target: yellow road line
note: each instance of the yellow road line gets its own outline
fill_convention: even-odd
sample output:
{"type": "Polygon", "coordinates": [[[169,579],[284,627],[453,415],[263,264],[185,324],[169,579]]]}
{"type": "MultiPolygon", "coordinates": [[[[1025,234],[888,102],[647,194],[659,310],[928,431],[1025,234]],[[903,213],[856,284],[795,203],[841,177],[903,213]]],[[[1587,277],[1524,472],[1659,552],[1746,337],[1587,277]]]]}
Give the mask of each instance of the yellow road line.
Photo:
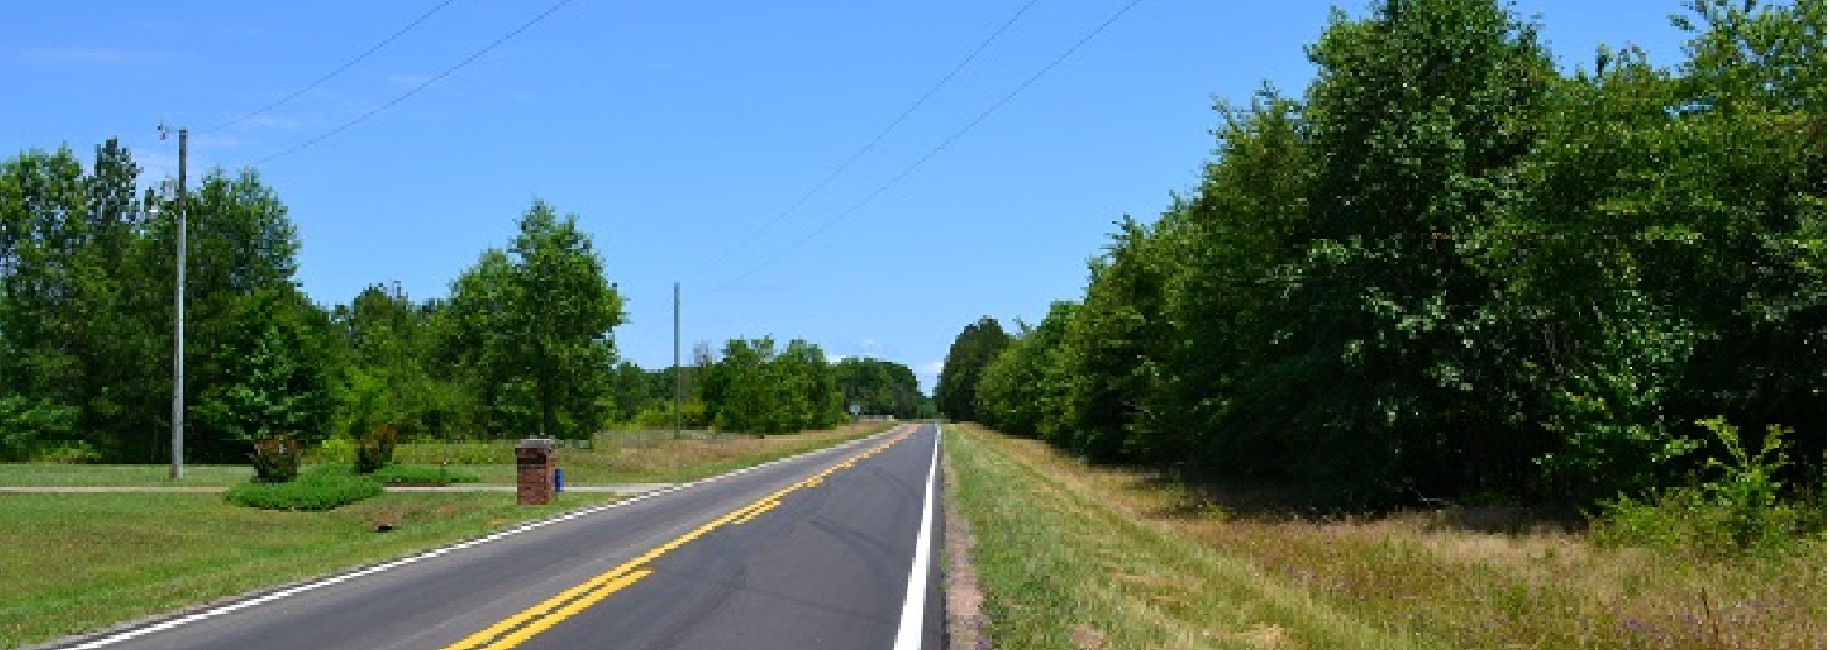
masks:
{"type": "Polygon", "coordinates": [[[860,461],[882,451],[908,437],[913,430],[904,430],[874,447],[827,468],[796,483],[705,523],[691,531],[545,600],[527,609],[464,638],[440,650],[505,650],[516,646],[648,575],[653,571],[645,566],[659,557],[692,541],[721,526],[743,524],[779,506],[782,498],[795,490],[817,486],[827,477],[839,470],[854,467],[860,461]]]}

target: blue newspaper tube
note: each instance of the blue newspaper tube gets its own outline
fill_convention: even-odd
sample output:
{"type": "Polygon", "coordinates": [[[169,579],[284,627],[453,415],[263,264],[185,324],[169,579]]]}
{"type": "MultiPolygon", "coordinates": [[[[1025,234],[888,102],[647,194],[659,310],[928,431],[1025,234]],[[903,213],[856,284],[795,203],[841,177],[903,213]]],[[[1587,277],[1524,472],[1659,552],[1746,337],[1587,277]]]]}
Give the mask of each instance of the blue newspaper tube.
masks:
{"type": "Polygon", "coordinates": [[[564,479],[563,468],[556,468],[554,470],[554,492],[563,492],[564,479]]]}

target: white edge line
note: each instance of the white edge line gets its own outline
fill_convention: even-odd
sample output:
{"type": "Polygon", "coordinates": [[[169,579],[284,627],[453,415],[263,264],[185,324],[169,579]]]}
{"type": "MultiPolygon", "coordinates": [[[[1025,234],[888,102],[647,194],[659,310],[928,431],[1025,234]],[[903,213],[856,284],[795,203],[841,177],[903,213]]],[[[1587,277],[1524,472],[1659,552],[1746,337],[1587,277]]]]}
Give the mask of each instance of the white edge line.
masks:
{"type": "MultiPolygon", "coordinates": [[[[417,562],[430,559],[564,521],[639,502],[657,496],[720,480],[809,456],[859,445],[867,441],[887,435],[898,427],[893,427],[878,434],[732,471],[692,482],[643,493],[612,503],[578,509],[549,518],[526,523],[480,537],[432,549],[421,553],[334,575],[201,611],[159,621],[72,645],[58,645],[54,640],[50,645],[35,646],[44,650],[92,650],[222,615],[417,562]]],[[[923,527],[919,543],[925,548],[927,536],[927,519],[924,513],[923,527]]]]}
{"type": "Polygon", "coordinates": [[[940,424],[936,426],[934,446],[924,491],[922,515],[900,620],[892,650],[920,650],[922,643],[922,630],[925,621],[924,614],[925,598],[927,594],[931,544],[935,472],[938,464],[941,435],[940,424]]]}

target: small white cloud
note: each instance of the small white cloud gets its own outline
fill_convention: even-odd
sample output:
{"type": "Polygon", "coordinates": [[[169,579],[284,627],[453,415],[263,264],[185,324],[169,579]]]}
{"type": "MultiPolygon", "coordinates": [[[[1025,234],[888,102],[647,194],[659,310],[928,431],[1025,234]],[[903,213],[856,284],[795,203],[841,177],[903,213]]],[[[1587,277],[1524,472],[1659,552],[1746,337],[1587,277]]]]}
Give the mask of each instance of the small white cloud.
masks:
{"type": "Polygon", "coordinates": [[[874,339],[866,338],[860,340],[859,343],[861,346],[868,347],[878,347],[878,342],[874,339]]]}
{"type": "Polygon", "coordinates": [[[923,374],[937,375],[944,369],[944,361],[931,361],[917,365],[917,371],[923,374]]]}

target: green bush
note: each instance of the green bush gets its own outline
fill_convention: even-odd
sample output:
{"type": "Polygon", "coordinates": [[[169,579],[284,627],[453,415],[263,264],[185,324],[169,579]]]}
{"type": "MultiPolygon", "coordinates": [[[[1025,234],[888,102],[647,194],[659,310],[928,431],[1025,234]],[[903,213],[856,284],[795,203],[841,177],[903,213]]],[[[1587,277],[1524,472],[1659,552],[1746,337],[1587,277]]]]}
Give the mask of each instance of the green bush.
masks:
{"type": "Polygon", "coordinates": [[[393,426],[386,424],[378,424],[371,428],[358,443],[355,471],[360,474],[370,474],[392,463],[396,444],[396,434],[393,426]]]}
{"type": "Polygon", "coordinates": [[[299,475],[303,454],[302,444],[298,440],[287,434],[276,434],[254,442],[254,450],[249,456],[256,473],[255,480],[268,483],[282,483],[294,480],[299,475]]]}
{"type": "Polygon", "coordinates": [[[0,396],[0,462],[12,462],[33,460],[47,440],[68,434],[74,424],[77,414],[75,408],[55,404],[47,400],[33,399],[18,395],[0,396]]]}
{"type": "Polygon", "coordinates": [[[355,460],[356,454],[356,444],[352,439],[339,435],[324,440],[310,457],[311,462],[326,463],[352,464],[355,460]]]}
{"type": "Polygon", "coordinates": [[[77,464],[102,462],[106,457],[89,442],[84,440],[66,440],[45,443],[30,458],[31,462],[48,463],[77,464]]]}
{"type": "Polygon", "coordinates": [[[225,499],[232,504],[271,510],[323,511],[332,509],[381,494],[383,490],[381,484],[369,478],[352,474],[347,466],[321,466],[303,473],[296,480],[280,483],[254,482],[231,487],[225,494],[225,499]]]}
{"type": "Polygon", "coordinates": [[[384,484],[395,483],[462,483],[477,482],[481,480],[476,476],[455,471],[439,466],[406,465],[392,464],[383,467],[369,474],[370,479],[384,484]]]}
{"type": "Polygon", "coordinates": [[[1602,544],[1640,546],[1670,551],[1697,552],[1719,556],[1756,554],[1781,548],[1811,531],[1822,529],[1821,508],[1813,508],[1782,497],[1783,484],[1773,477],[1789,463],[1780,443],[1787,432],[1771,426],[1759,452],[1750,454],[1742,444],[1737,428],[1716,417],[1696,422],[1715,435],[1730,455],[1730,462],[1711,457],[1705,467],[1718,473],[1714,479],[1699,484],[1669,489],[1644,499],[1623,495],[1604,503],[1593,527],[1595,539],[1602,544]]]}

